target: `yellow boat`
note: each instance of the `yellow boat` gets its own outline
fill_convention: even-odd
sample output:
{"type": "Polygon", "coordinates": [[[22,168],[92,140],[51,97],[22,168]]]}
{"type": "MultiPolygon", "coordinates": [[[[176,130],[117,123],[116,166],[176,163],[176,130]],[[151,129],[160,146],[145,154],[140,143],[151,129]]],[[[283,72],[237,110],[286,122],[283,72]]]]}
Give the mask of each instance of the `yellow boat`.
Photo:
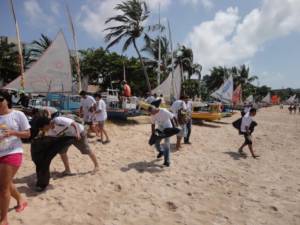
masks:
{"type": "Polygon", "coordinates": [[[209,121],[220,120],[222,116],[221,113],[213,112],[203,112],[199,111],[201,112],[193,112],[192,115],[192,119],[204,120],[209,121]]]}

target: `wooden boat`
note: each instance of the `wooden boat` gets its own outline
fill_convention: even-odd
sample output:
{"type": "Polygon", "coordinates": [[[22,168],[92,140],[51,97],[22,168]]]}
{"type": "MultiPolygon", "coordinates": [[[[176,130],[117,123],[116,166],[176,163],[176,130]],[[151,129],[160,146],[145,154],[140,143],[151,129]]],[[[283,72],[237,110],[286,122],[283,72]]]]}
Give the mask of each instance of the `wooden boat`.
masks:
{"type": "Polygon", "coordinates": [[[208,112],[201,111],[197,112],[193,112],[192,115],[192,119],[201,120],[212,121],[216,120],[220,120],[222,117],[221,113],[213,112],[208,112]]]}

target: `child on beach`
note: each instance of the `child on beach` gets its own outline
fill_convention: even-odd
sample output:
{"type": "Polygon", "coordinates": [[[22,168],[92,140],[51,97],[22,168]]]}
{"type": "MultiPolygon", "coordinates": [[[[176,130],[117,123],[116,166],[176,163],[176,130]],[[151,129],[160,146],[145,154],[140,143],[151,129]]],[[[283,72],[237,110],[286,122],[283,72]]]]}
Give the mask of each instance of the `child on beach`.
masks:
{"type": "Polygon", "coordinates": [[[239,153],[242,155],[244,154],[243,149],[246,145],[249,149],[253,158],[256,158],[260,156],[254,153],[252,142],[252,133],[254,129],[255,121],[253,121],[253,116],[254,118],[256,114],[256,110],[255,108],[251,108],[249,112],[242,118],[241,129],[240,129],[242,134],[244,135],[245,140],[243,144],[239,149],[239,153]]]}
{"type": "Polygon", "coordinates": [[[102,98],[101,94],[100,93],[96,93],[98,94],[95,94],[96,101],[96,105],[95,118],[97,125],[96,123],[97,136],[100,136],[100,140],[103,144],[111,142],[110,141],[108,135],[105,129],[104,128],[105,120],[106,122],[107,118],[106,104],[102,98]],[[104,142],[103,137],[103,133],[106,138],[106,139],[104,142]]]}

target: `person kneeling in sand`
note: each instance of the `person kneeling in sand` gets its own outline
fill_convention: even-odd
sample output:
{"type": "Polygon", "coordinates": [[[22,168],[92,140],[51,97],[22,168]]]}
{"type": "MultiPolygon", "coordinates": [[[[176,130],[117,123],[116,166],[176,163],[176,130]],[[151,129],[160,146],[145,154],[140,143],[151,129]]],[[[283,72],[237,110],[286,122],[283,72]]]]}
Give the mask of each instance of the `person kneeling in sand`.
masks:
{"type": "Polygon", "coordinates": [[[248,145],[248,146],[253,158],[256,158],[260,156],[258,154],[257,156],[254,152],[252,144],[252,136],[251,136],[254,129],[254,126],[252,125],[256,124],[254,120],[253,122],[253,116],[254,118],[256,114],[256,110],[255,108],[251,108],[249,112],[242,118],[241,129],[240,129],[242,134],[244,135],[245,141],[241,147],[239,148],[239,152],[241,155],[244,154],[243,149],[244,147],[248,145]]]}
{"type": "MultiPolygon", "coordinates": [[[[43,125],[42,130],[47,134],[45,135],[55,137],[66,136],[75,137],[72,143],[82,154],[88,154],[94,165],[94,168],[93,172],[98,172],[99,168],[97,159],[95,155],[92,151],[88,143],[87,135],[82,125],[69,118],[63,117],[57,117],[51,120],[46,121],[43,125]]],[[[61,158],[65,167],[65,172],[64,170],[63,175],[72,175],[71,171],[68,158],[67,153],[68,148],[67,148],[60,152],[61,158]]]]}

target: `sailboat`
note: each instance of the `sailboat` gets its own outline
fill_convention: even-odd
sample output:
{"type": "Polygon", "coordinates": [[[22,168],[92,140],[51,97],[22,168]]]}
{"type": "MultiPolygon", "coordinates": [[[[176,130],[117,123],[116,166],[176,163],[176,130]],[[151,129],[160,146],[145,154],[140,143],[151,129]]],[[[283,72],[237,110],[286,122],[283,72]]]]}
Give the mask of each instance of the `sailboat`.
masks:
{"type": "MultiPolygon", "coordinates": [[[[60,31],[52,43],[36,63],[24,73],[24,87],[21,87],[21,76],[18,77],[3,88],[6,89],[18,91],[23,90],[27,93],[33,94],[37,94],[46,96],[45,101],[47,106],[52,106],[62,111],[64,110],[69,111],[78,110],[80,102],[80,97],[76,95],[72,95],[75,88],[73,87],[71,67],[69,51],[66,41],[62,32],[60,31]]],[[[40,105],[30,105],[37,108],[40,105]]]]}
{"type": "Polygon", "coordinates": [[[271,96],[270,91],[261,101],[262,103],[271,104],[271,96]]]}
{"type": "Polygon", "coordinates": [[[212,97],[219,100],[224,103],[228,104],[232,104],[233,96],[233,78],[231,75],[221,86],[221,87],[211,94],[212,97]]]}

